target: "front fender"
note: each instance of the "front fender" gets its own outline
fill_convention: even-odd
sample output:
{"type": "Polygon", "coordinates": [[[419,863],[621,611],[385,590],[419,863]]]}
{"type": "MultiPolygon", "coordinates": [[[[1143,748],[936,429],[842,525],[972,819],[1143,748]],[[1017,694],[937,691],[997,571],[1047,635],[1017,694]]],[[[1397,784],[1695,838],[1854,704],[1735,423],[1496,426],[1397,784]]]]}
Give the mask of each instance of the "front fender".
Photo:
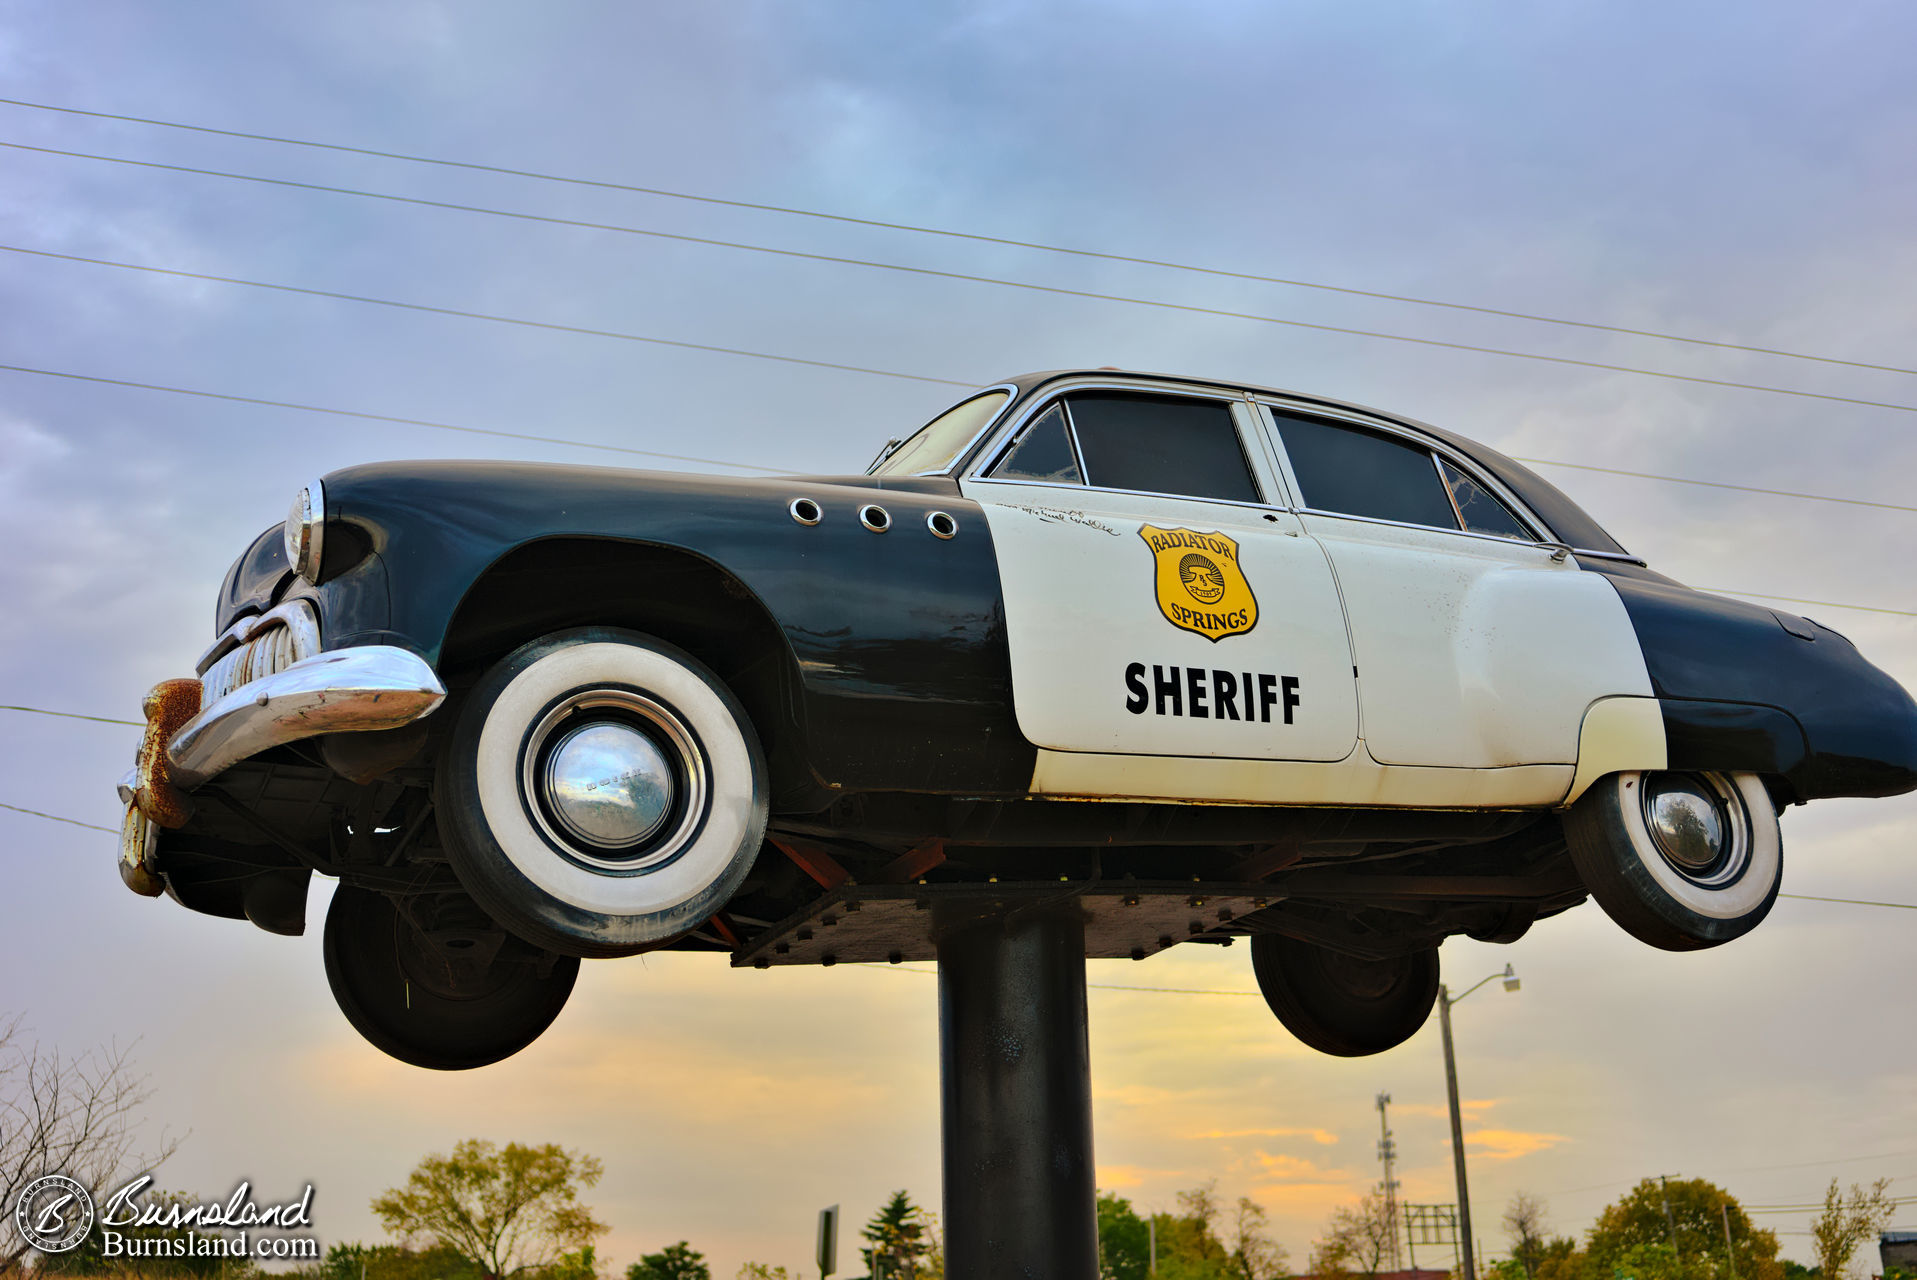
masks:
{"type": "Polygon", "coordinates": [[[1655,693],[1661,701],[1673,768],[1758,771],[1786,777],[1799,800],[1836,796],[1886,796],[1917,790],[1917,704],[1899,683],[1866,660],[1847,638],[1814,622],[1752,604],[1692,590],[1651,573],[1606,567],[1636,630],[1655,693]]]}
{"type": "Polygon", "coordinates": [[[327,494],[336,518],[360,526],[382,571],[386,618],[369,627],[373,609],[349,609],[328,623],[328,644],[383,643],[414,649],[438,667],[460,602],[493,564],[528,544],[562,537],[622,541],[681,551],[719,566],[750,591],[781,631],[799,675],[812,764],[825,779],[859,788],[1022,793],[1030,778],[1031,752],[1012,721],[1010,673],[995,551],[984,515],[948,482],[812,478],[742,479],[592,468],[481,463],[412,463],[357,467],[327,477],[327,494]],[[892,524],[884,534],[867,531],[856,514],[866,502],[886,507],[892,524]],[[800,496],[818,503],[823,518],[804,526],[787,509],[800,496]],[[926,518],[936,510],[954,516],[959,531],[949,539],[933,535],[926,518]]]}

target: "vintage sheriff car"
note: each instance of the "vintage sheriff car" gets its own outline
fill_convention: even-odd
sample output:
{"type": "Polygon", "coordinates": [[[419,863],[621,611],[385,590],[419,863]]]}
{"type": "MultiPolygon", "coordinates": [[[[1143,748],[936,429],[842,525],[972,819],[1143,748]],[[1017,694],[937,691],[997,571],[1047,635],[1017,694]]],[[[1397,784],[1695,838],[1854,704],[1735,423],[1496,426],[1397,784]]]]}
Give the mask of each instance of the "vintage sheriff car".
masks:
{"type": "Polygon", "coordinates": [[[328,977],[347,1018],[381,1050],[425,1067],[477,1067],[523,1048],[558,1015],[581,959],[668,947],[726,952],[738,966],[930,957],[950,903],[1080,902],[1088,955],[1145,957],[1177,943],[1249,940],[1258,984],[1285,1027],[1331,1054],[1375,1053],[1412,1035],[1432,1008],[1445,936],[1506,941],[1590,896],[1636,938],[1673,951],[1717,945],[1757,926],[1779,891],[1780,805],[1917,788],[1917,705],[1838,632],[1796,615],[1690,590],[1644,566],[1556,488],[1499,453],[1434,427],[1318,397],[1203,381],[1086,370],[1028,375],[977,392],[883,452],[865,475],[742,479],[474,461],[347,468],[309,486],[227,574],[197,678],[157,686],[127,800],[120,873],[133,889],[288,935],[301,932],[312,872],[339,878],[324,930],[328,977]]]}

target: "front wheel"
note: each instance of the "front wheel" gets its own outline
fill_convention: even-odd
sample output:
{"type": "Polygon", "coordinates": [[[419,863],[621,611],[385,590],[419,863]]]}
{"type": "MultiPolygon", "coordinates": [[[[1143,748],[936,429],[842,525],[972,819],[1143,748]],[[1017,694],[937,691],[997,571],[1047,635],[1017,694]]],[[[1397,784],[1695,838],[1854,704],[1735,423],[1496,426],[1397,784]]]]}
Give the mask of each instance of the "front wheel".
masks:
{"type": "Polygon", "coordinates": [[[326,918],[323,949],[326,973],[336,1001],[351,1024],[376,1048],[411,1065],[440,1070],[465,1070],[492,1064],[528,1046],[555,1020],[571,993],[580,966],[577,958],[542,954],[505,934],[466,899],[412,895],[404,912],[382,893],[343,884],[336,890],[326,918]]]}
{"type": "Polygon", "coordinates": [[[1613,920],[1640,941],[1676,952],[1720,945],[1753,930],[1769,913],[1781,885],[1781,840],[1775,804],[1758,774],[1661,771],[1621,773],[1604,777],[1571,807],[1563,822],[1574,864],[1590,893],[1613,920]]]}
{"type": "Polygon", "coordinates": [[[767,767],[752,723],[725,683],[690,654],[653,637],[613,628],[587,628],[550,635],[522,646],[483,675],[463,706],[438,772],[440,828],[453,867],[465,888],[496,920],[539,946],[579,957],[631,955],[685,933],[723,907],[747,875],[761,846],[768,815],[767,767]]]}
{"type": "Polygon", "coordinates": [[[1439,982],[1439,958],[1435,947],[1381,959],[1360,958],[1280,935],[1258,935],[1250,941],[1254,972],[1260,991],[1281,1024],[1302,1042],[1325,1053],[1351,1058],[1382,1052],[1406,1041],[1422,1027],[1435,1003],[1439,982]]]}

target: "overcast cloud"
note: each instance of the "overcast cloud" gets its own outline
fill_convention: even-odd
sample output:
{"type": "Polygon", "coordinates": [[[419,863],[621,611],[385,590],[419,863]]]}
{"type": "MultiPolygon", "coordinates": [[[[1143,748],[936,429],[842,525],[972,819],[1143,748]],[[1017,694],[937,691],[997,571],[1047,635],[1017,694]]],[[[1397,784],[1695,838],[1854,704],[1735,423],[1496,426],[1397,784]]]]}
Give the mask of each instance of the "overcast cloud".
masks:
{"type": "MultiPolygon", "coordinates": [[[[0,96],[954,229],[1887,364],[1911,366],[1917,293],[1917,12],[1902,4],[934,4],[66,3],[0,5],[0,96]]],[[[823,1203],[863,1217],[895,1186],[937,1205],[936,1032],[931,978],[870,970],[743,972],[679,955],[590,964],[555,1031],[504,1066],[451,1079],[388,1062],[351,1033],[326,992],[316,929],[294,941],[130,896],[114,882],[112,837],[0,811],[0,1004],[67,1049],[135,1037],[157,1092],[153,1123],[188,1135],[160,1182],[213,1195],[246,1176],[267,1195],[313,1180],[327,1239],[376,1238],[367,1200],[461,1137],[564,1142],[603,1157],[612,1261],[688,1237],[728,1277],[743,1259],[798,1265],[823,1203]]],[[[1294,387],[1396,409],[1529,457],[1910,504],[1915,414],[0,148],[0,241],[6,245],[976,382],[1026,370],[1105,363],[1294,387]]],[[[1483,991],[1457,1012],[1480,1235],[1499,1253],[1498,1210],[1520,1188],[1544,1196],[1568,1233],[1643,1175],[1710,1176],[1755,1203],[1813,1199],[1830,1177],[1917,1176],[1917,912],[1784,900],[1757,934],[1721,951],[1673,956],[1640,947],[1588,905],[1503,948],[1454,940],[1443,954],[1454,987],[1515,963],[1523,992],[1483,991]]],[[[957,396],[956,387],[460,319],[0,251],[0,363],[797,469],[844,472],[957,396]]],[[[310,477],[362,460],[465,456],[622,463],[607,454],[0,371],[0,701],[131,718],[151,682],[191,670],[225,566],[310,477]]],[[[1917,378],[1280,286],[2,106],[0,141],[463,203],[1916,406],[1917,378]]],[[[1392,1092],[1409,1200],[1450,1200],[1436,1028],[1371,1061],[1328,1060],[1289,1041],[1255,998],[1092,992],[1100,1183],[1157,1208],[1205,1177],[1266,1203],[1299,1264],[1326,1213],[1376,1181],[1374,1092],[1392,1092]]],[[[1633,550],[1695,585],[1912,612],[1912,514],[1545,468],[1633,550]]],[[[1786,816],[1786,892],[1917,902],[1917,799],[1824,803],[1786,816]]],[[[0,801],[113,827],[134,730],[0,712],[0,801]]],[[[1093,982],[1251,991],[1244,948],[1093,967],[1093,982]]],[[[1917,617],[1804,604],[1904,682],[1917,685],[1917,617]]]]}

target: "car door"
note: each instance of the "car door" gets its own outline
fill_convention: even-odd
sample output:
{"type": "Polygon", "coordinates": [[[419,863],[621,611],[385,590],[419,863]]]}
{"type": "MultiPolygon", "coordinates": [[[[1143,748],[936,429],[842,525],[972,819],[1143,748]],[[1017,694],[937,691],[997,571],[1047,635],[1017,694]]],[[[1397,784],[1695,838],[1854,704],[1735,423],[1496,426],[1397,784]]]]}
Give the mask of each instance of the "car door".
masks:
{"type": "Polygon", "coordinates": [[[964,494],[982,506],[996,545],[1003,587],[1017,721],[1027,739],[1050,751],[1331,762],[1351,755],[1357,741],[1357,702],[1345,625],[1327,558],[1291,511],[1249,403],[1237,395],[1172,394],[1124,385],[1079,385],[1028,406],[963,482],[964,494]]]}
{"type": "Polygon", "coordinates": [[[1306,531],[1328,552],[1350,623],[1365,747],[1379,764],[1476,768],[1575,763],[1584,713],[1600,697],[1652,693],[1640,648],[1617,594],[1600,575],[1580,572],[1519,505],[1469,460],[1418,435],[1382,424],[1333,420],[1277,401],[1260,405],[1306,531]]]}

